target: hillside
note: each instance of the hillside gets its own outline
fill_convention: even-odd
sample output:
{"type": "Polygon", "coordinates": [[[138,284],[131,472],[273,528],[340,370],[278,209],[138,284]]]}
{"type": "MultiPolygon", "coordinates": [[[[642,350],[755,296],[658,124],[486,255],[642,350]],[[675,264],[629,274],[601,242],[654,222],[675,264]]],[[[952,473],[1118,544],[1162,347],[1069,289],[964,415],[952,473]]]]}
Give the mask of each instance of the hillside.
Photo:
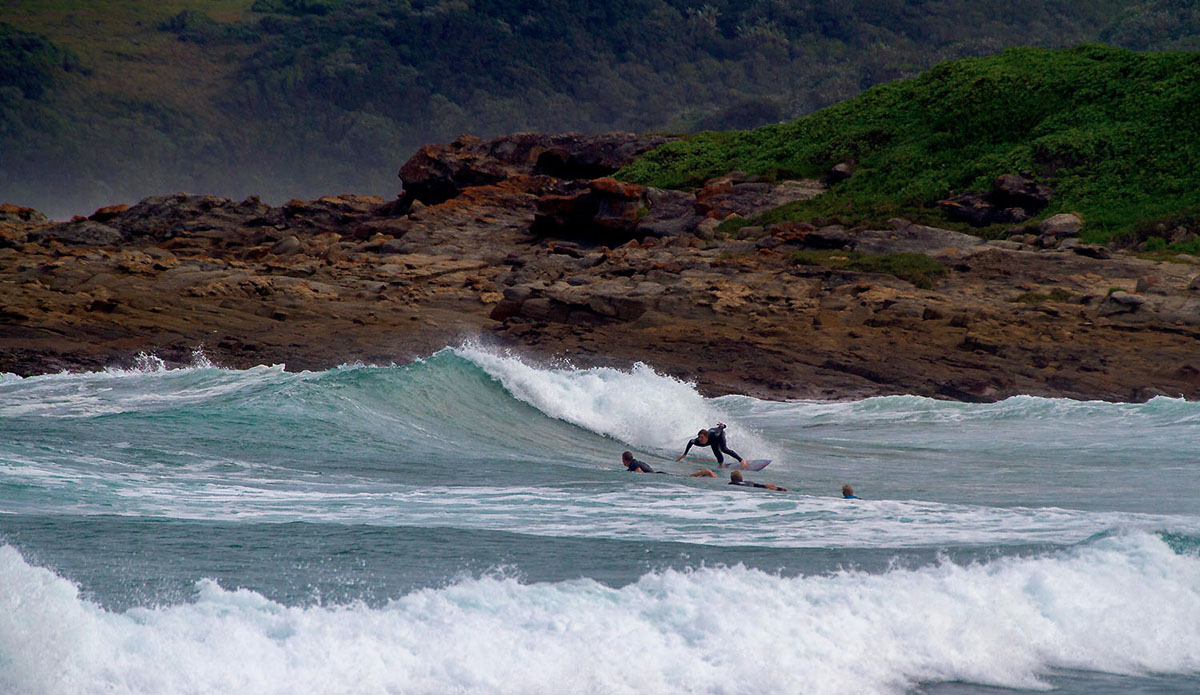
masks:
{"type": "MultiPolygon", "coordinates": [[[[1153,236],[1158,224],[1195,227],[1200,220],[1200,195],[1194,174],[1200,169],[1200,139],[1181,135],[1200,133],[1200,53],[1138,53],[1099,46],[1086,46],[1071,50],[1011,49],[997,56],[948,62],[914,79],[876,87],[857,97],[793,122],[746,131],[701,134],[662,146],[621,172],[628,180],[661,187],[691,187],[734,168],[774,178],[822,176],[840,162],[853,162],[853,175],[819,198],[772,210],[761,218],[765,222],[835,218],[848,224],[879,223],[897,216],[955,227],[938,203],[959,191],[988,191],[999,175],[1028,172],[1054,192],[1041,217],[1063,212],[1077,212],[1085,221],[1084,240],[1098,242],[1153,236]]],[[[1195,234],[1176,243],[1180,250],[1196,252],[1195,234]]],[[[999,235],[1011,225],[974,232],[999,235]]]]}
{"type": "Polygon", "coordinates": [[[959,0],[783,4],[761,0],[691,3],[674,0],[642,0],[602,6],[577,0],[542,2],[327,0],[118,0],[82,3],[17,0],[0,5],[0,199],[35,206],[59,216],[168,191],[185,190],[239,197],[255,193],[274,201],[341,191],[396,195],[395,165],[424,142],[447,140],[464,131],[486,136],[521,130],[594,132],[615,129],[682,132],[748,127],[789,120],[857,95],[865,88],[914,75],[946,59],[991,54],[1013,44],[1059,47],[1100,40],[1139,49],[1193,48],[1198,24],[1195,11],[1178,3],[1123,0],[1047,1],[983,5],[959,0]]]}

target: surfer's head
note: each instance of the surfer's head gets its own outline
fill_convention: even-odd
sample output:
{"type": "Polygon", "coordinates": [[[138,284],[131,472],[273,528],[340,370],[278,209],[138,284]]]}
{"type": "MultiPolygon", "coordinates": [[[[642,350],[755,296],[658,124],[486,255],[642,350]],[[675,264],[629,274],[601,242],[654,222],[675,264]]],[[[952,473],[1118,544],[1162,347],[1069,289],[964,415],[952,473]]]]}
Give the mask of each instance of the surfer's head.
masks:
{"type": "Polygon", "coordinates": [[[622,460],[626,465],[632,462],[634,458],[632,452],[628,451],[624,451],[622,454],[622,460]]]}
{"type": "Polygon", "coordinates": [[[854,493],[853,487],[849,484],[844,484],[842,487],[842,493],[844,497],[851,497],[854,493]]]}
{"type": "Polygon", "coordinates": [[[707,443],[709,435],[707,430],[701,428],[697,435],[697,440],[699,444],[703,445],[707,443]]]}
{"type": "Polygon", "coordinates": [[[730,478],[731,482],[735,483],[739,483],[743,482],[743,477],[740,471],[735,470],[730,472],[730,478]]]}

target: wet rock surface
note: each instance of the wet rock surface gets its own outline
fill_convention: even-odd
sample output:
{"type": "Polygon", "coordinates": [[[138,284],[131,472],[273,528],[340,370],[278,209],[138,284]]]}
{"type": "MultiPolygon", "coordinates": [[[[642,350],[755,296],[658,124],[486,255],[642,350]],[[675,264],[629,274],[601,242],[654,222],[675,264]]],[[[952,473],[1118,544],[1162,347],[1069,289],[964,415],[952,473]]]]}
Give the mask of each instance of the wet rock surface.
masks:
{"type": "MultiPolygon", "coordinates": [[[[253,198],[243,201],[180,194],[150,198],[126,209],[106,208],[86,220],[52,224],[32,211],[0,218],[0,371],[31,374],[132,364],[140,351],[185,364],[199,347],[217,364],[236,367],[276,363],[315,370],[357,360],[389,365],[470,340],[544,356],[569,356],[578,366],[645,364],[697,383],[710,394],[736,392],[775,398],[848,398],[903,393],[986,402],[1018,394],[1139,401],[1158,393],[1200,397],[1200,261],[1187,256],[1160,263],[1089,245],[1042,246],[1039,237],[988,243],[973,236],[894,219],[884,230],[785,224],[720,233],[717,224],[735,214],[748,218],[790,196],[817,195],[820,181],[762,182],[734,173],[690,193],[633,186],[605,177],[651,142],[634,136],[517,136],[488,141],[460,138],[451,157],[432,147],[418,153],[404,170],[428,172],[426,194],[406,193],[407,203],[347,194],[271,207],[253,198]],[[918,253],[937,260],[948,272],[929,290],[889,274],[796,264],[795,250],[918,253]]],[[[1074,221],[1058,219],[1049,234],[1069,238],[1074,221]]]]}

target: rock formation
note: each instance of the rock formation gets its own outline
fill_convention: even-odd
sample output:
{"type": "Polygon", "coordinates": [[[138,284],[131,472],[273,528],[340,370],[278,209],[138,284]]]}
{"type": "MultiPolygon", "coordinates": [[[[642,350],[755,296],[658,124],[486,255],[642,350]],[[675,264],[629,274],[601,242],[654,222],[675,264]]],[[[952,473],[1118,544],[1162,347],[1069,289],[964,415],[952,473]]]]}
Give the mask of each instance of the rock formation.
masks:
{"type": "MultiPolygon", "coordinates": [[[[219,365],[285,363],[291,368],[323,368],[350,361],[397,363],[470,338],[544,355],[569,355],[578,365],[644,363],[698,383],[708,393],[736,392],[779,398],[843,398],[902,393],[986,402],[1018,393],[1137,401],[1161,394],[1200,397],[1200,261],[1189,256],[1162,263],[1074,241],[1079,221],[1052,216],[1034,233],[997,242],[895,219],[880,229],[783,223],[770,226],[720,224],[823,191],[821,181],[763,181],[734,172],[691,193],[634,186],[608,176],[662,138],[520,134],[488,141],[465,137],[450,145],[424,147],[401,169],[406,191],[399,202],[346,194],[270,207],[253,197],[244,201],[181,194],[152,197],[128,208],[108,207],[85,219],[56,223],[12,205],[0,209],[0,371],[28,374],[132,363],[139,351],[182,363],[200,346],[219,365]],[[905,257],[932,259],[943,272],[922,288],[897,271],[856,269],[861,258],[905,257]]],[[[1017,180],[998,182],[991,206],[1030,206],[1045,192],[1017,180]]]]}

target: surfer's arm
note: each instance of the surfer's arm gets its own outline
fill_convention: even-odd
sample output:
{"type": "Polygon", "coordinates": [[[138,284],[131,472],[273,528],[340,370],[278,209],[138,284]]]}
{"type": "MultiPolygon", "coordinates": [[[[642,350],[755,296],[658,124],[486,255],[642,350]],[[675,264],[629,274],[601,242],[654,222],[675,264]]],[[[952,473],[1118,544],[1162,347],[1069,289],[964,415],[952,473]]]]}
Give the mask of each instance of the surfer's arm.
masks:
{"type": "Polygon", "coordinates": [[[688,442],[683,453],[675,460],[677,461],[682,460],[687,454],[695,443],[696,445],[697,443],[695,439],[688,440],[688,442]]]}

